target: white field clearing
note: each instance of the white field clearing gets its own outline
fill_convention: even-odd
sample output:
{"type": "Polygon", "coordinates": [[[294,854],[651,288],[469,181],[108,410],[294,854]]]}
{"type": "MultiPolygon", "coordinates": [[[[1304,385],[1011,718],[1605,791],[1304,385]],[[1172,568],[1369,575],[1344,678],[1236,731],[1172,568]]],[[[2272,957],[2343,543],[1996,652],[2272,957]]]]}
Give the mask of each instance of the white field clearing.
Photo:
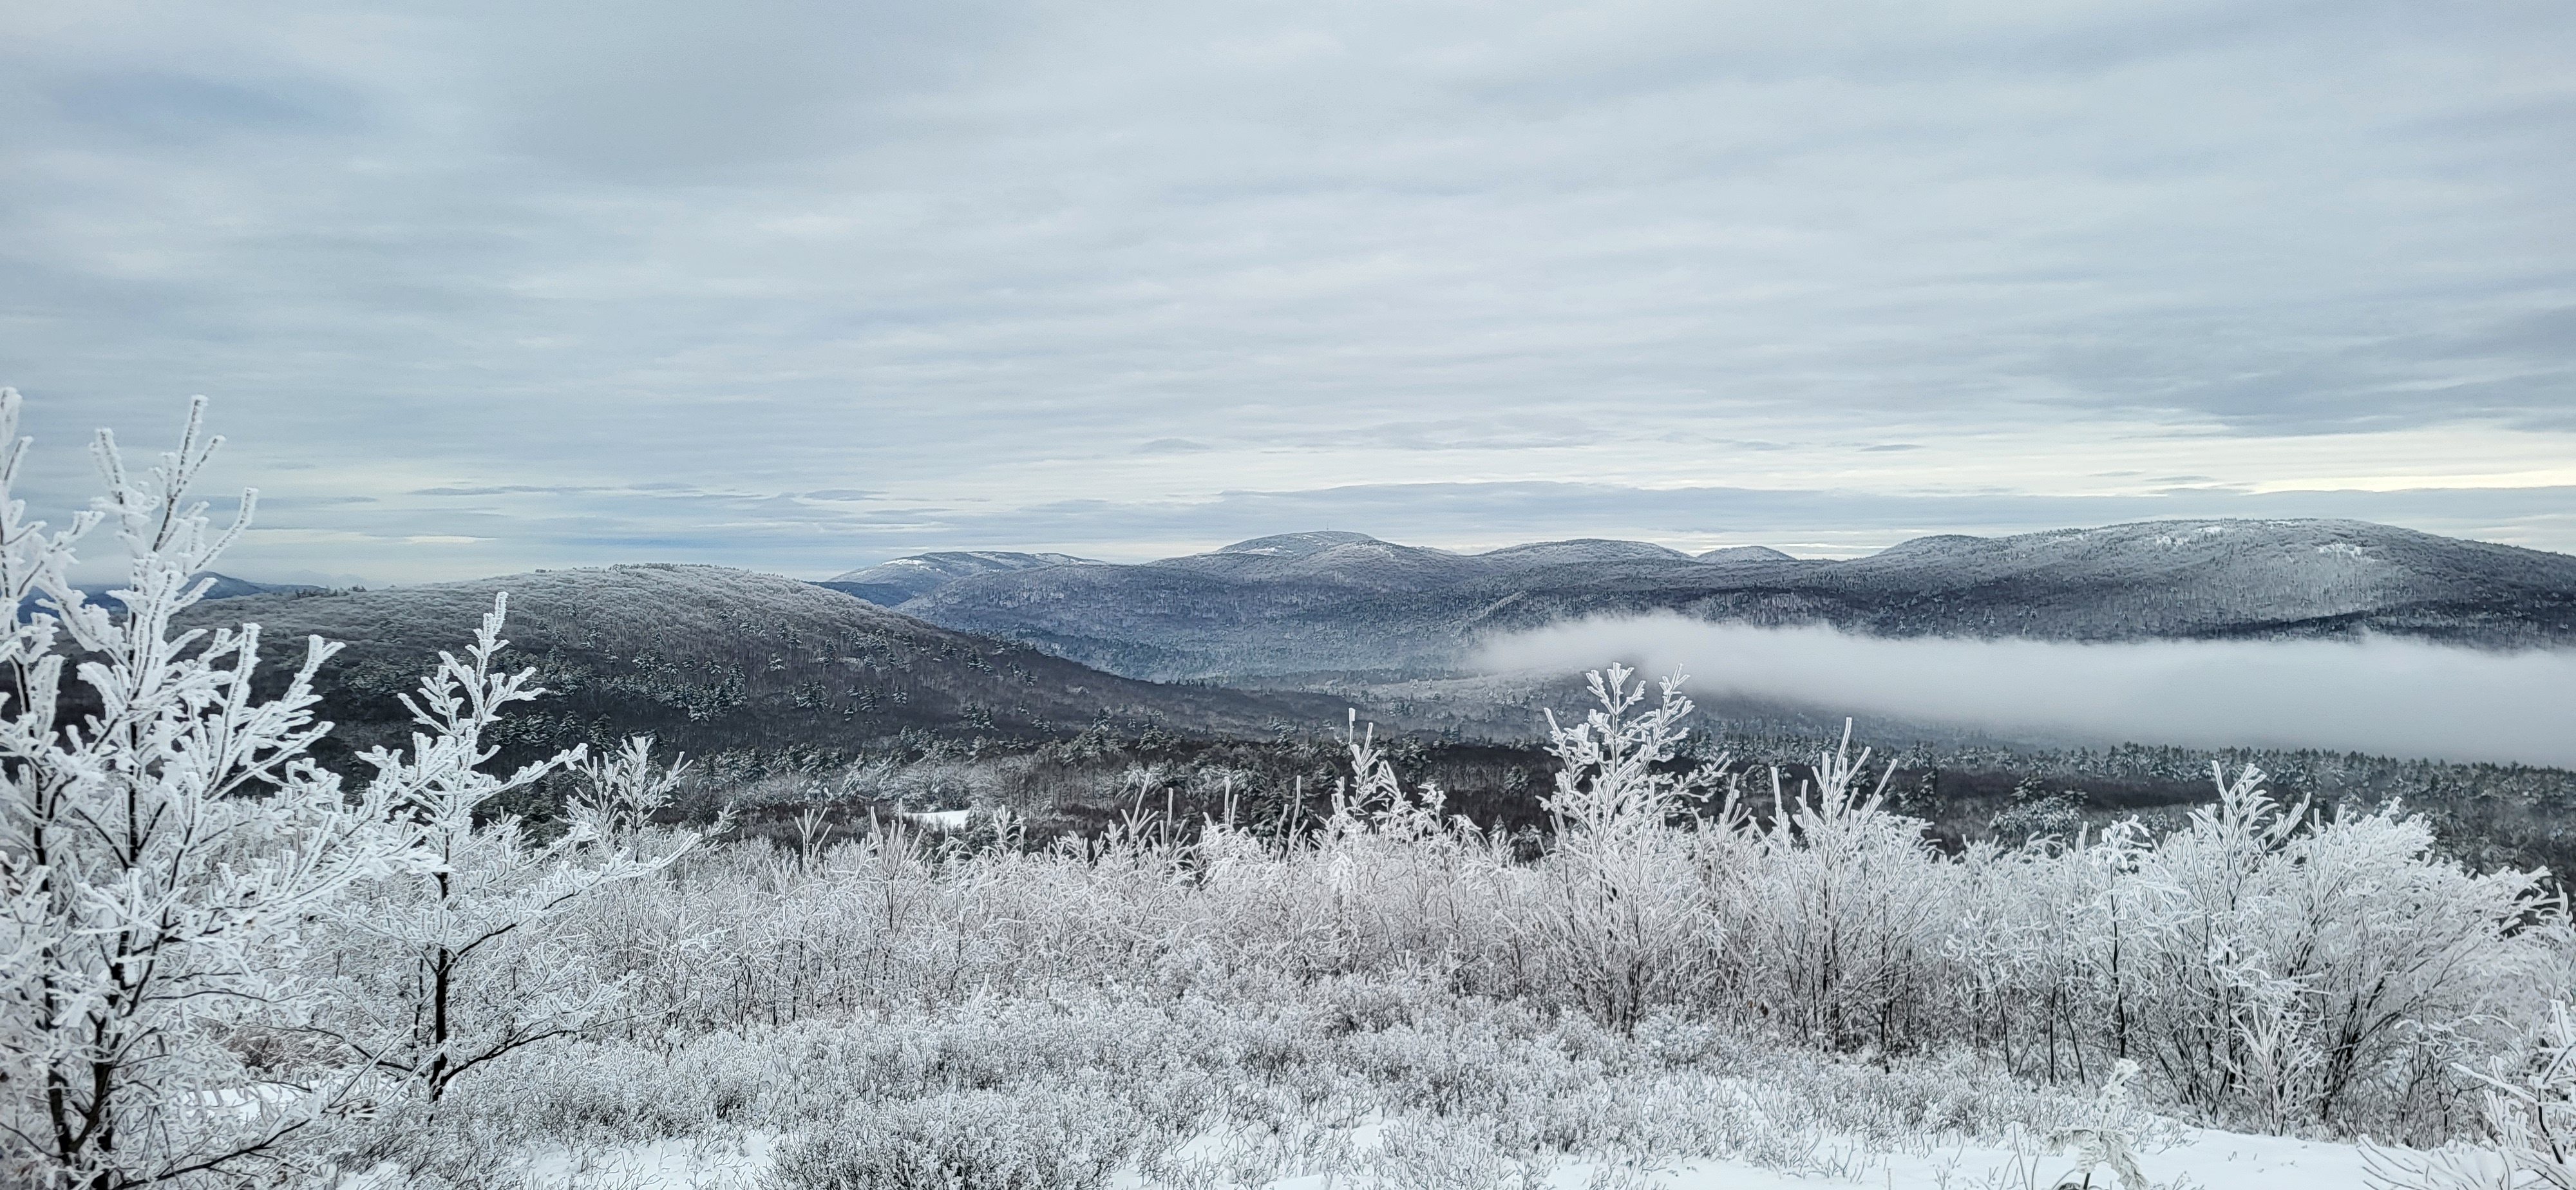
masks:
{"type": "MultiPolygon", "coordinates": [[[[1387,1150],[1384,1125],[1372,1122],[1316,1145],[1341,1156],[1335,1167],[1262,1180],[1233,1180],[1263,1145],[1246,1138],[1211,1133],[1182,1146],[1157,1177],[1126,1169],[1109,1182],[1119,1190],[1385,1190],[1421,1186],[1507,1186],[1533,1190],[1829,1190],[1852,1188],[1943,1190],[2052,1190],[2062,1184],[2086,1185],[2075,1159],[2036,1141],[1929,1141],[1910,1152],[1871,1152],[1856,1144],[1819,1143],[1805,1169],[1779,1170],[1733,1160],[1645,1161],[1542,1159],[1496,1169],[1471,1160],[1450,1168],[1426,1167],[1423,1155],[1397,1156],[1387,1150]]],[[[2139,1164],[2154,1190],[2354,1190],[2387,1184],[2373,1179],[2373,1166],[2392,1172],[2423,1157],[2413,1150],[2316,1141],[2168,1125],[2143,1147],[2139,1164]]],[[[675,1139],[576,1151],[557,1148],[528,1162],[521,1185],[528,1190],[760,1190],[768,1180],[776,1137],[755,1131],[732,1143],[675,1139]]],[[[2090,1185],[2107,1189],[2120,1182],[2107,1169],[2094,1171],[2090,1185]]]]}

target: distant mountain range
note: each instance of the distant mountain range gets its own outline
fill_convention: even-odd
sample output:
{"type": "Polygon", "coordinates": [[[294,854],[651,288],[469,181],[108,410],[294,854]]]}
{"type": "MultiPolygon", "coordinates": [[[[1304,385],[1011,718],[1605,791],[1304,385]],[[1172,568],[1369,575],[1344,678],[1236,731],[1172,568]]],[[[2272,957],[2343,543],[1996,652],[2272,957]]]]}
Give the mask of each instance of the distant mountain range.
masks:
{"type": "Polygon", "coordinates": [[[2576,645],[2576,557],[2343,520],[2198,520],[2149,522],[2001,537],[1931,536],[1848,561],[1801,559],[1756,546],[1691,555],[1648,543],[1602,540],[1548,542],[1470,554],[1391,543],[1353,532],[1313,532],[1258,538],[1208,553],[1121,566],[1050,554],[929,554],[851,572],[826,584],[951,629],[1012,640],[1110,672],[1151,679],[1270,679],[1299,674],[1421,674],[1457,667],[1486,635],[1590,615],[1669,611],[1706,619],[1773,625],[1826,624],[1882,635],[2010,636],[2070,640],[2351,636],[2377,632],[2489,646],[2576,645]]]}
{"type": "MultiPolygon", "coordinates": [[[[249,581],[210,571],[192,575],[192,580],[212,580],[204,597],[211,600],[230,599],[262,594],[315,592],[322,588],[306,584],[274,584],[249,581]]],[[[88,601],[107,601],[113,609],[121,609],[122,605],[106,598],[107,592],[121,586],[121,581],[74,584],[88,601]]],[[[44,602],[40,596],[30,596],[21,601],[19,611],[22,616],[44,602]]]]}
{"type": "Polygon", "coordinates": [[[182,625],[261,623],[272,670],[290,669],[308,634],[348,644],[319,677],[333,753],[406,743],[411,728],[396,695],[409,692],[442,650],[461,651],[498,590],[510,592],[507,664],[536,667],[549,695],[512,716],[503,740],[515,756],[581,741],[606,742],[637,731],[655,733],[667,747],[702,753],[741,747],[854,749],[915,729],[950,735],[1037,738],[1070,734],[1104,720],[1131,732],[1149,723],[1173,734],[1239,738],[1319,731],[1340,723],[1346,702],[1320,695],[1157,685],[1103,673],[1030,648],[944,629],[794,579],[705,566],[635,565],[555,571],[369,591],[254,595],[191,608],[182,625]]]}

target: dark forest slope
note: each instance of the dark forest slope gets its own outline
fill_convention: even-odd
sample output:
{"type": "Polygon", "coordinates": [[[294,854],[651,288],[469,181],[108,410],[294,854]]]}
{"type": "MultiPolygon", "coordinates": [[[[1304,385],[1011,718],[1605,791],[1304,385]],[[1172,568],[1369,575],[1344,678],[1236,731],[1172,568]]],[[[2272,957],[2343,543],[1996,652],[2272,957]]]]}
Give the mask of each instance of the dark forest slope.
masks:
{"type": "Polygon", "coordinates": [[[409,691],[442,650],[462,650],[498,590],[510,592],[507,659],[537,668],[550,695],[516,712],[504,741],[516,751],[651,732],[667,746],[703,753],[733,748],[854,748],[907,731],[1028,738],[1066,733],[1103,720],[1186,735],[1261,736],[1325,729],[1341,716],[1342,704],[1329,698],[1152,684],[1109,675],[1026,647],[943,629],[807,583],[739,570],[690,566],[643,565],[530,573],[476,581],[359,592],[252,596],[199,605],[188,614],[192,624],[259,622],[275,666],[290,664],[306,634],[347,643],[320,678],[338,749],[401,742],[410,730],[395,695],[409,691]]]}

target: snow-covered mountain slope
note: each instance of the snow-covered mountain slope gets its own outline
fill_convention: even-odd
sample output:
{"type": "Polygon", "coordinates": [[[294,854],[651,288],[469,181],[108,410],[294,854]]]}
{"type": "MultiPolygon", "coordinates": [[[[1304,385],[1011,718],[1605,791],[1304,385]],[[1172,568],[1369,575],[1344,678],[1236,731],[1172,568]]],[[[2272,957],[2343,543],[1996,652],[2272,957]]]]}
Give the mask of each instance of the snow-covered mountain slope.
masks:
{"type": "Polygon", "coordinates": [[[1234,543],[1215,552],[1222,554],[1290,558],[1299,557],[1348,544],[1375,542],[1375,538],[1355,532],[1322,530],[1268,536],[1234,543]]]}
{"type": "Polygon", "coordinates": [[[1720,550],[1695,558],[1641,542],[1547,542],[1470,555],[1387,543],[1353,534],[1294,534],[1137,566],[1044,567],[964,576],[901,605],[904,611],[953,628],[1014,639],[1115,672],[1162,678],[1271,675],[1326,671],[1420,672],[1458,663],[1482,636],[1583,615],[1673,611],[1708,619],[1773,624],[1823,623],[1888,635],[1953,634],[2079,640],[2398,634],[2492,646],[2576,644],[2576,557],[2349,521],[2158,521],[1996,538],[1942,536],[1914,539],[1863,559],[1803,560],[1757,546],[1720,550]]]}
{"type": "Polygon", "coordinates": [[[1792,556],[1776,549],[1759,546],[1738,546],[1714,549],[1698,555],[1696,560],[1704,564],[1753,564],[1792,561],[1792,556]]]}
{"type": "Polygon", "coordinates": [[[1436,549],[1399,545],[1357,535],[1335,542],[1299,542],[1299,548],[1242,548],[1268,542],[1329,536],[1324,534],[1305,534],[1255,540],[1212,553],[1161,560],[1147,566],[1185,570],[1239,581],[1281,583],[1319,582],[1369,590],[1400,591],[1452,584],[1475,577],[1486,570],[1477,558],[1436,549]]]}
{"type": "Polygon", "coordinates": [[[1650,564],[1688,563],[1693,560],[1690,556],[1664,546],[1640,542],[1598,539],[1576,539],[1564,541],[1535,543],[1506,547],[1475,556],[1479,560],[1498,569],[1534,569],[1557,565],[1643,562],[1650,564]]]}
{"type": "Polygon", "coordinates": [[[976,575],[1057,566],[1090,564],[1090,560],[1066,554],[999,551],[948,551],[911,556],[844,573],[819,584],[885,606],[894,606],[963,578],[976,575]]]}
{"type": "Polygon", "coordinates": [[[550,694],[515,717],[512,743],[543,747],[651,731],[667,746],[700,753],[737,746],[859,746],[907,728],[1002,736],[1060,733],[1103,719],[1130,724],[1150,721],[1183,735],[1273,735],[1282,724],[1313,730],[1337,721],[1344,704],[1324,697],[1154,685],[1099,672],[1031,648],[940,628],[821,587],[773,575],[704,566],[643,565],[547,572],[375,591],[232,599],[191,609],[190,624],[259,622],[273,659],[313,634],[348,645],[320,676],[336,746],[357,749],[407,739],[407,715],[397,702],[442,649],[458,650],[502,590],[510,593],[509,657],[515,665],[537,667],[550,694]]]}
{"type": "Polygon", "coordinates": [[[1894,631],[1950,631],[2092,639],[2174,636],[2333,635],[2366,630],[2501,644],[2564,642],[2576,633],[2576,557],[2449,538],[2363,522],[2202,520],[2141,523],[1990,539],[1947,537],[1920,539],[1822,571],[1824,588],[1880,609],[1870,627],[1894,631]]]}

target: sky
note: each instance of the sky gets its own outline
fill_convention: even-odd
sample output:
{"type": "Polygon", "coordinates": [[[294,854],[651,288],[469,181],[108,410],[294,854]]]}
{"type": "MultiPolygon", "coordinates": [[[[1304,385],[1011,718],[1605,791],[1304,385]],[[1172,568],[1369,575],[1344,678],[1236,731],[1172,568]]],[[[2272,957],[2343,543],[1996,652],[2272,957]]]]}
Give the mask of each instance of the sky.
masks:
{"type": "Polygon", "coordinates": [[[813,3],[41,4],[0,2],[0,382],[24,390],[38,454],[20,494],[57,519],[93,491],[83,441],[102,425],[139,450],[164,445],[196,392],[230,441],[214,481],[262,490],[258,521],[223,569],[268,580],[411,582],[621,560],[713,561],[817,578],[923,549],[1027,548],[1133,561],[1314,527],[1467,550],[1579,535],[1849,556],[1928,532],[1998,533],[2174,516],[2339,516],[2576,553],[2576,6],[2544,2],[1580,3],[813,3]]]}

